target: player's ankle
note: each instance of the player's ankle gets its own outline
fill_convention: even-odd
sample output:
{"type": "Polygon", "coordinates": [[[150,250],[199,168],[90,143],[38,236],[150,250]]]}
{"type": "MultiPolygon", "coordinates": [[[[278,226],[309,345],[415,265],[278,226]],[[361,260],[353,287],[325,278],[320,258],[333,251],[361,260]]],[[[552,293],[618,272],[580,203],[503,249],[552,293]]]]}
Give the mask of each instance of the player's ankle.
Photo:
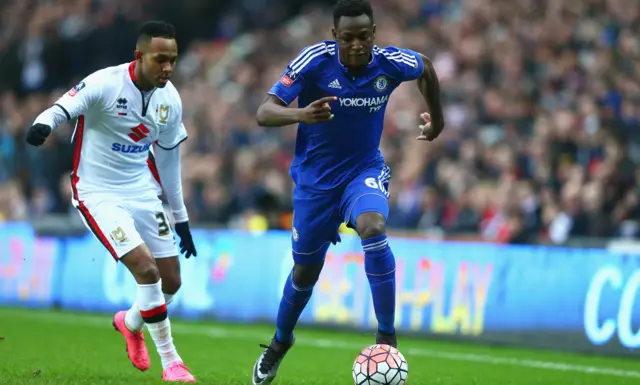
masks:
{"type": "Polygon", "coordinates": [[[142,328],[138,329],[131,326],[125,319],[124,324],[126,329],[130,332],[134,334],[136,334],[142,331],[142,328]]]}
{"type": "Polygon", "coordinates": [[[292,344],[294,337],[293,333],[288,333],[290,334],[280,332],[276,332],[276,334],[274,338],[274,344],[278,347],[283,347],[283,348],[292,344]]]}
{"type": "Polygon", "coordinates": [[[125,313],[124,324],[127,330],[133,333],[137,333],[141,332],[144,327],[144,322],[142,317],[140,314],[139,310],[135,304],[125,313]]]}
{"type": "Polygon", "coordinates": [[[161,363],[163,367],[163,369],[165,369],[173,365],[183,362],[182,358],[178,355],[177,350],[174,348],[172,351],[168,352],[159,353],[161,359],[161,363]]]}

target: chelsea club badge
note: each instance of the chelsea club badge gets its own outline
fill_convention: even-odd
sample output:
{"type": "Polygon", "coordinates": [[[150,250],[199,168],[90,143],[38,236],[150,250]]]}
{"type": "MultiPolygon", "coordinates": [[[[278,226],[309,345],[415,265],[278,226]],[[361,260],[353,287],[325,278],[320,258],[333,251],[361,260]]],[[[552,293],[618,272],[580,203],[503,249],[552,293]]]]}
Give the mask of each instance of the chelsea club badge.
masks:
{"type": "Polygon", "coordinates": [[[378,92],[382,92],[388,88],[388,80],[386,76],[380,76],[375,79],[374,83],[374,87],[378,92]]]}

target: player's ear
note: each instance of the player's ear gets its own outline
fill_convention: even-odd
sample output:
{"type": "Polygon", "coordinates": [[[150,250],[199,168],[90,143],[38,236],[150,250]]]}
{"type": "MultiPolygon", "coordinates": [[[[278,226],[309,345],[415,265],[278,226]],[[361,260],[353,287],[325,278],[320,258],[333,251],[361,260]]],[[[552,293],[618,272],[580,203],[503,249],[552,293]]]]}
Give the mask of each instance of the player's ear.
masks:
{"type": "Polygon", "coordinates": [[[373,24],[372,29],[373,35],[373,39],[375,39],[376,33],[376,26],[377,25],[373,24]]]}
{"type": "Polygon", "coordinates": [[[136,49],[134,52],[134,56],[137,61],[142,61],[143,54],[142,53],[140,50],[136,49]]]}
{"type": "Polygon", "coordinates": [[[337,41],[337,32],[334,26],[332,29],[332,35],[335,41],[336,39],[337,41]]]}

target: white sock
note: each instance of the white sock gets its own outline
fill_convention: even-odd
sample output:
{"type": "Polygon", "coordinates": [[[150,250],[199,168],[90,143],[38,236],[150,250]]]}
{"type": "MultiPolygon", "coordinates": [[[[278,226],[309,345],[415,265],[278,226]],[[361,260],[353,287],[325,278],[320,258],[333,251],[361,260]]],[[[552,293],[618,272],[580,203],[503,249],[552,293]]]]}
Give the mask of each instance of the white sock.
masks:
{"type": "Polygon", "coordinates": [[[182,360],[178,354],[174,345],[172,336],[170,323],[166,309],[166,303],[161,288],[161,280],[155,284],[147,285],[138,285],[137,298],[137,303],[148,330],[155,344],[162,363],[163,368],[167,368],[171,364],[182,360]]]}
{"type": "Polygon", "coordinates": [[[157,351],[160,356],[163,368],[166,368],[176,362],[182,362],[181,358],[178,354],[173,342],[171,331],[171,327],[169,318],[167,318],[160,322],[147,324],[147,328],[155,343],[157,351]]]}
{"type": "MultiPolygon", "coordinates": [[[[140,313],[140,309],[136,301],[127,312],[125,316],[125,324],[128,329],[133,332],[141,332],[144,326],[144,321],[140,313]]],[[[173,300],[174,296],[173,294],[166,294],[165,292],[164,296],[167,307],[173,300]]]]}
{"type": "Polygon", "coordinates": [[[131,331],[135,333],[142,331],[144,325],[144,321],[143,319],[136,301],[133,304],[130,309],[127,310],[124,321],[125,321],[125,326],[131,331]]]}

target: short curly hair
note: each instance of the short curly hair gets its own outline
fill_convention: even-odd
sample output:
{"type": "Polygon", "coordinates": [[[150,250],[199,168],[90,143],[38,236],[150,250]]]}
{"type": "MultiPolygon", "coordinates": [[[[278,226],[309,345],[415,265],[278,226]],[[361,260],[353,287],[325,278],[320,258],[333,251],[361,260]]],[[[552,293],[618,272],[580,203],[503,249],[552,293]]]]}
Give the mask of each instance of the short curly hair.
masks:
{"type": "Polygon", "coordinates": [[[373,24],[374,20],[372,6],[368,0],[338,0],[334,7],[333,11],[333,15],[334,27],[337,27],[339,22],[342,17],[355,17],[363,15],[367,15],[373,24]]]}

